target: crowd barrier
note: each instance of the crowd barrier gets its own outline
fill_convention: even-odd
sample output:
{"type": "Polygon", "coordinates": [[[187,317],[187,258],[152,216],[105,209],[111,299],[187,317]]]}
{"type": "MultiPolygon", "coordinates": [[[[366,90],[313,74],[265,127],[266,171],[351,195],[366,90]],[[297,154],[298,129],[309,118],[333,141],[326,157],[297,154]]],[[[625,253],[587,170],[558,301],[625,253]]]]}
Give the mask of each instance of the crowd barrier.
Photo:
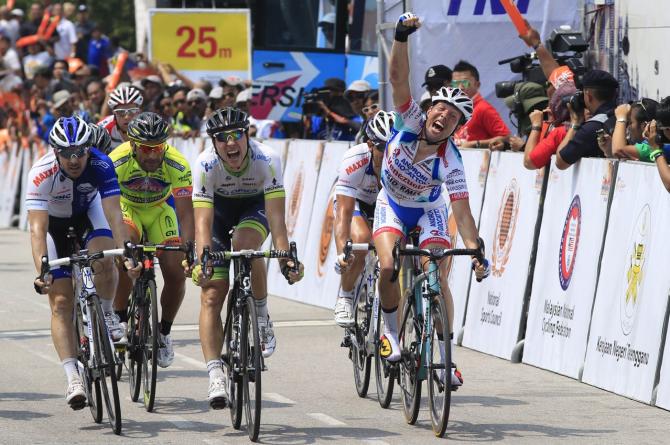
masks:
{"type": "MultiPolygon", "coordinates": [[[[492,264],[492,277],[478,284],[472,276],[467,258],[452,262],[449,279],[455,302],[455,325],[464,346],[511,360],[517,351],[527,364],[550,370],[643,402],[670,409],[670,342],[666,339],[668,331],[670,276],[664,268],[670,231],[670,197],[662,184],[654,165],[610,160],[586,159],[564,172],[552,166],[534,172],[523,168],[521,154],[466,150],[462,151],[472,210],[492,264]]],[[[296,140],[268,140],[269,144],[282,155],[286,193],[286,218],[289,238],[297,242],[299,254],[305,264],[306,278],[292,287],[280,276],[277,261],[269,262],[268,289],[270,294],[332,309],[340,282],[332,266],[335,255],[333,232],[332,195],[340,160],[349,143],[296,140]]],[[[19,219],[19,227],[26,228],[22,191],[26,188],[29,166],[45,151],[43,145],[21,148],[18,144],[0,153],[0,227],[9,227],[19,219]]],[[[193,164],[207,140],[174,140],[175,144],[193,164]]],[[[462,246],[452,217],[450,224],[453,245],[462,246]]]]}

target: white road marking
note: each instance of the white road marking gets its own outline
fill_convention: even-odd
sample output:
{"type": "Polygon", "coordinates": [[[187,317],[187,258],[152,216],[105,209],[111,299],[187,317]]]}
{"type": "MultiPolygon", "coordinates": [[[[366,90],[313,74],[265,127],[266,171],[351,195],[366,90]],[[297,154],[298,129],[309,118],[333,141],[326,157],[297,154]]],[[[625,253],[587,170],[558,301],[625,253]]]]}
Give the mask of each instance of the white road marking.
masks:
{"type": "Polygon", "coordinates": [[[376,439],[372,438],[374,439],[365,439],[360,442],[370,445],[389,445],[389,443],[380,439],[376,439]]]}
{"type": "Polygon", "coordinates": [[[224,445],[228,443],[229,442],[226,442],[221,439],[203,439],[203,442],[209,445],[224,445]]]}
{"type": "Polygon", "coordinates": [[[296,402],[292,400],[277,393],[263,393],[263,397],[268,400],[278,403],[289,404],[296,404],[296,402]]]}
{"type": "Polygon", "coordinates": [[[199,369],[206,369],[206,364],[201,360],[197,360],[180,353],[175,352],[174,354],[176,358],[180,359],[181,361],[189,364],[198,368],[199,369]]]}
{"type": "Polygon", "coordinates": [[[326,414],[322,413],[307,413],[308,416],[325,424],[331,426],[346,426],[347,424],[326,414]]]}
{"type": "Polygon", "coordinates": [[[166,420],[175,426],[176,428],[181,429],[185,429],[194,430],[196,425],[192,422],[191,422],[184,418],[179,416],[169,416],[171,417],[166,417],[165,420],[166,420]]]}

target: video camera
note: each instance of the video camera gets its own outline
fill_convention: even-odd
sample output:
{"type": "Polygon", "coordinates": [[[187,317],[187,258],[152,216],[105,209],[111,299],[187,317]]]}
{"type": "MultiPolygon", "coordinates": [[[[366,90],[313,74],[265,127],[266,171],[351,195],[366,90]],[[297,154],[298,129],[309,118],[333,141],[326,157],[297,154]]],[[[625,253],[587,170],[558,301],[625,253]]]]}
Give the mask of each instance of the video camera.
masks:
{"type": "Polygon", "coordinates": [[[317,102],[322,102],[328,105],[330,101],[331,95],[330,89],[326,88],[314,88],[303,95],[303,101],[302,110],[303,114],[318,114],[322,111],[317,102]]]}

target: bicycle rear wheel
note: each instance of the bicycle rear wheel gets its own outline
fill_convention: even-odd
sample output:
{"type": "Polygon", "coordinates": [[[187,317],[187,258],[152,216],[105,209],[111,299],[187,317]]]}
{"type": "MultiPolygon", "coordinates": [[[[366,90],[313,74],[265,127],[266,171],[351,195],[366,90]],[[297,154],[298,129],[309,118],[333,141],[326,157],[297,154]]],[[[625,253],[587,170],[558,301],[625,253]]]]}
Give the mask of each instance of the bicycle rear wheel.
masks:
{"type": "Polygon", "coordinates": [[[137,402],[141,391],[142,373],[142,363],[144,355],[143,349],[144,349],[140,327],[140,320],[146,316],[141,313],[144,307],[140,304],[141,298],[138,294],[141,290],[139,284],[135,286],[129,307],[128,325],[128,343],[127,350],[129,382],[130,395],[133,402],[137,402]]]}
{"type": "Polygon", "coordinates": [[[245,414],[248,435],[251,441],[255,442],[258,438],[260,427],[262,398],[261,387],[261,375],[262,369],[261,348],[255,302],[252,296],[246,297],[246,306],[242,319],[242,326],[240,339],[241,361],[243,365],[242,371],[245,408],[245,414]]]}
{"type": "Polygon", "coordinates": [[[120,435],[122,427],[121,411],[116,376],[114,369],[116,365],[114,358],[111,341],[110,337],[107,330],[101,305],[98,296],[92,296],[94,309],[90,315],[90,323],[92,323],[95,350],[96,368],[98,372],[99,382],[104,400],[109,422],[115,434],[120,435]]]}
{"type": "Polygon", "coordinates": [[[450,411],[451,392],[452,388],[451,381],[451,347],[449,339],[449,326],[446,305],[440,295],[433,299],[431,310],[432,323],[431,321],[430,343],[428,349],[428,356],[430,360],[430,366],[428,370],[428,387],[431,421],[434,434],[438,437],[443,437],[446,430],[450,411]],[[439,337],[442,337],[443,348],[439,346],[439,337]]]}
{"type": "Polygon", "coordinates": [[[154,406],[155,398],[157,366],[157,362],[159,343],[159,335],[158,308],[156,284],[154,280],[148,280],[144,289],[144,304],[142,310],[143,315],[141,325],[143,352],[142,366],[143,378],[142,382],[143,388],[143,401],[146,411],[151,412],[154,406]]]}
{"type": "Polygon", "coordinates": [[[383,319],[381,311],[381,305],[379,304],[377,317],[375,335],[376,333],[374,354],[375,362],[375,371],[377,392],[377,396],[380,406],[385,409],[388,408],[392,399],[395,379],[394,379],[397,367],[392,365],[381,357],[379,349],[380,345],[379,337],[381,332],[383,332],[383,319]]]}
{"type": "Polygon", "coordinates": [[[80,374],[87,394],[87,402],[93,419],[95,423],[101,423],[102,419],[102,413],[103,409],[101,401],[101,392],[99,381],[93,378],[92,372],[89,366],[90,348],[86,325],[84,325],[83,320],[82,308],[77,304],[75,308],[77,315],[75,322],[76,334],[77,341],[79,346],[78,351],[78,361],[83,365],[83,369],[79,369],[80,374]]]}
{"type": "Polygon", "coordinates": [[[367,354],[366,345],[366,340],[369,327],[370,314],[366,307],[367,285],[361,287],[355,302],[354,313],[354,325],[350,331],[354,334],[355,340],[350,347],[351,359],[353,364],[354,382],[358,396],[362,398],[366,397],[369,387],[372,356],[367,354]]]}
{"type": "Polygon", "coordinates": [[[408,424],[414,424],[418,417],[421,394],[421,382],[418,377],[418,368],[420,365],[420,353],[419,348],[420,334],[420,324],[416,312],[414,304],[414,296],[410,294],[406,301],[403,317],[403,323],[400,329],[399,340],[402,357],[399,366],[399,385],[401,389],[401,397],[403,404],[403,413],[408,424]]]}
{"type": "Polygon", "coordinates": [[[222,358],[226,365],[224,370],[227,374],[230,415],[233,428],[239,430],[241,426],[243,402],[243,380],[241,375],[237,370],[241,369],[240,356],[240,328],[235,308],[235,302],[237,289],[236,285],[233,290],[229,293],[226,317],[224,337],[224,352],[222,358]]]}

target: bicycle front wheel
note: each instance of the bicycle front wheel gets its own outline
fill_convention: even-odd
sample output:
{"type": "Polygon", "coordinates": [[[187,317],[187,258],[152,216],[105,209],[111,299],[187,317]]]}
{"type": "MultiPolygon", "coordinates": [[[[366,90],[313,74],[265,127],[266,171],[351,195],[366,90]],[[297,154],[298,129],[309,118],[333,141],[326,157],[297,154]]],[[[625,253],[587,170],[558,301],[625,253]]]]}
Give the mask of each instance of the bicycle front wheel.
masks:
{"type": "Polygon", "coordinates": [[[224,370],[227,374],[230,415],[233,428],[239,430],[241,426],[243,402],[243,391],[242,393],[243,380],[238,370],[241,369],[240,356],[240,328],[237,315],[234,311],[234,307],[237,291],[235,286],[234,289],[229,293],[226,314],[226,321],[224,325],[224,351],[222,357],[225,366],[224,370]]]}
{"type": "Polygon", "coordinates": [[[380,352],[380,344],[379,337],[381,332],[383,332],[383,317],[381,311],[381,306],[378,302],[378,314],[376,322],[375,339],[375,352],[374,350],[377,394],[378,401],[381,407],[385,409],[389,407],[392,398],[394,387],[396,367],[392,365],[381,357],[380,352]]]}
{"type": "Polygon", "coordinates": [[[261,375],[262,369],[261,348],[255,302],[252,296],[248,296],[246,300],[246,309],[242,317],[242,325],[240,341],[242,369],[243,377],[243,385],[245,408],[245,414],[248,435],[251,441],[257,441],[260,428],[262,396],[261,395],[261,375]]]}
{"type": "Polygon", "coordinates": [[[366,341],[370,317],[368,309],[366,306],[367,286],[363,286],[359,292],[354,309],[354,325],[352,329],[355,336],[355,340],[350,347],[351,357],[353,365],[354,381],[358,396],[362,398],[366,397],[369,387],[372,356],[367,354],[366,341]]]}
{"type": "Polygon", "coordinates": [[[438,437],[442,437],[446,431],[450,410],[451,392],[452,388],[451,381],[451,345],[449,339],[449,325],[445,302],[440,295],[433,299],[431,314],[432,319],[428,353],[430,366],[428,370],[428,388],[431,419],[434,434],[438,437]]]}
{"type": "Polygon", "coordinates": [[[115,434],[120,435],[122,427],[121,411],[115,369],[116,363],[115,363],[111,340],[106,326],[102,308],[99,300],[97,296],[92,296],[94,303],[94,309],[90,315],[89,323],[92,323],[93,333],[93,337],[95,348],[95,362],[102,394],[104,400],[109,422],[115,434]]]}
{"type": "Polygon", "coordinates": [[[144,291],[145,296],[142,311],[141,326],[143,350],[142,368],[143,376],[143,401],[146,411],[151,412],[154,406],[156,385],[157,365],[159,342],[158,306],[156,284],[154,280],[149,280],[146,284],[144,291]]]}
{"type": "Polygon", "coordinates": [[[93,419],[95,423],[101,423],[103,410],[101,399],[101,390],[99,382],[93,378],[92,372],[89,366],[90,350],[89,339],[87,335],[87,325],[84,324],[83,319],[82,309],[77,303],[76,308],[77,316],[75,322],[77,341],[79,346],[78,353],[78,361],[83,365],[83,369],[79,369],[80,374],[87,394],[87,401],[93,419]]]}
{"type": "Polygon", "coordinates": [[[406,303],[403,315],[403,323],[401,326],[399,337],[400,347],[402,356],[399,367],[399,385],[401,389],[401,396],[403,407],[404,416],[408,424],[414,424],[418,417],[421,394],[421,381],[418,377],[418,371],[421,364],[421,351],[419,350],[420,336],[420,328],[421,324],[415,309],[413,295],[409,295],[409,297],[405,299],[406,303]]]}
{"type": "Polygon", "coordinates": [[[143,306],[140,304],[141,298],[138,293],[142,291],[137,285],[133,291],[129,308],[128,323],[128,341],[127,352],[130,396],[133,402],[137,402],[141,389],[143,360],[144,354],[143,350],[144,346],[140,328],[141,324],[140,320],[145,316],[142,314],[143,306]]]}

